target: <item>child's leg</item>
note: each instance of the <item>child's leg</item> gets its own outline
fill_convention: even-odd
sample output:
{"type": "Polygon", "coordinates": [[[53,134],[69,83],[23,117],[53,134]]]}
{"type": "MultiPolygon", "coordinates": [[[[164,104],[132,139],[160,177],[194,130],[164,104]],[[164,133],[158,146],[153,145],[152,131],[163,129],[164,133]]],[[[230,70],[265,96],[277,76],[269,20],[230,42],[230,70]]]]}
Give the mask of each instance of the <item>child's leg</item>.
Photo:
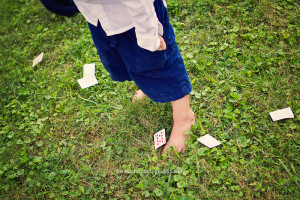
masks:
{"type": "Polygon", "coordinates": [[[102,27],[99,21],[97,26],[95,26],[89,23],[88,24],[94,44],[97,50],[99,56],[103,65],[108,72],[109,72],[112,79],[113,80],[122,82],[126,80],[130,81],[132,80],[129,74],[128,75],[127,67],[124,62],[116,47],[117,43],[117,42],[114,36],[112,37],[108,37],[102,27]]]}
{"type": "Polygon", "coordinates": [[[189,137],[183,133],[186,131],[190,131],[191,127],[195,122],[195,118],[194,113],[191,109],[190,106],[189,95],[187,95],[182,98],[178,100],[170,102],[172,103],[173,115],[173,127],[170,138],[164,148],[163,152],[166,153],[166,150],[173,145],[176,148],[177,152],[182,152],[186,146],[184,142],[189,137]]]}

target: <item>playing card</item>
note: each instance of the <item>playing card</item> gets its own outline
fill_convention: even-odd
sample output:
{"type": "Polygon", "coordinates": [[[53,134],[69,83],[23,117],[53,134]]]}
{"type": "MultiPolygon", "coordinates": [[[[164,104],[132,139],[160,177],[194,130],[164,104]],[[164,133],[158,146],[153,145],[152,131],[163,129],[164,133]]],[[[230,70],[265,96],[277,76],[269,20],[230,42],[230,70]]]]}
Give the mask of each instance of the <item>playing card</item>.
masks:
{"type": "Polygon", "coordinates": [[[206,146],[210,148],[212,148],[217,146],[221,144],[220,142],[210,135],[208,134],[206,134],[206,135],[199,138],[197,140],[206,146]]]}
{"type": "Polygon", "coordinates": [[[165,129],[162,129],[162,130],[154,134],[154,139],[155,149],[156,149],[165,144],[166,142],[165,129]]]}
{"type": "Polygon", "coordinates": [[[78,83],[79,83],[82,89],[89,87],[98,83],[98,82],[95,76],[91,77],[85,77],[81,79],[78,79],[78,83]]]}
{"type": "Polygon", "coordinates": [[[273,121],[276,121],[289,118],[294,118],[294,115],[290,107],[287,108],[271,112],[270,111],[270,115],[273,121]]]}
{"type": "Polygon", "coordinates": [[[84,66],[83,73],[83,77],[91,77],[95,76],[95,64],[93,63],[91,64],[85,64],[84,66]]]}
{"type": "Polygon", "coordinates": [[[43,54],[43,52],[33,60],[33,66],[32,64],[33,67],[38,64],[38,63],[42,61],[43,57],[44,52],[43,54]]]}
{"type": "Polygon", "coordinates": [[[95,76],[95,64],[93,63],[91,64],[85,64],[83,68],[83,78],[78,80],[78,82],[80,85],[82,89],[89,87],[98,83],[98,82],[95,76]]]}

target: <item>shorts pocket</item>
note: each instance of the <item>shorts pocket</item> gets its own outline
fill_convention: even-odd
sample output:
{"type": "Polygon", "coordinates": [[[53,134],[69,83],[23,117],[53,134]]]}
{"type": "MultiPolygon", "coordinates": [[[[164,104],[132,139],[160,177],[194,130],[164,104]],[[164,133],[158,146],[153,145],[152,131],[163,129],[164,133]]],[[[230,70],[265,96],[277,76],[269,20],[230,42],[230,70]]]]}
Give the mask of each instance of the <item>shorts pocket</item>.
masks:
{"type": "Polygon", "coordinates": [[[134,59],[133,58],[134,62],[133,70],[136,72],[144,72],[165,67],[167,63],[167,55],[166,50],[152,52],[148,50],[144,49],[140,47],[136,44],[132,44],[132,48],[134,59]]]}

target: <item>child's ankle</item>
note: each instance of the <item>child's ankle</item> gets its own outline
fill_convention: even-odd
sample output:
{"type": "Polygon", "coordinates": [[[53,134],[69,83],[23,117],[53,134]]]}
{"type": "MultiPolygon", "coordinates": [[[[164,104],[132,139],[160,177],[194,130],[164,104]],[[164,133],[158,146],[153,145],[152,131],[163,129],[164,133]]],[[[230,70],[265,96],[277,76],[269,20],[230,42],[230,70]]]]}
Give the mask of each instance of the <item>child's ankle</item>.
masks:
{"type": "Polygon", "coordinates": [[[186,113],[182,113],[181,115],[177,116],[173,116],[174,124],[180,125],[183,124],[193,124],[195,121],[195,115],[193,111],[191,109],[190,111],[186,113]]]}

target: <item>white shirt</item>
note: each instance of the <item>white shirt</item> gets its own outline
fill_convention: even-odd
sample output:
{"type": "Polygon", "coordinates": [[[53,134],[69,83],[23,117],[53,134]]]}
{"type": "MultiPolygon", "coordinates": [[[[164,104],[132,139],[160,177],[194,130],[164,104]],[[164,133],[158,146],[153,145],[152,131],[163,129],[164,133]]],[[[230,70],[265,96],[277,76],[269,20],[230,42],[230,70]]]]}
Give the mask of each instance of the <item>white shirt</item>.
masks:
{"type": "MultiPolygon", "coordinates": [[[[163,26],[159,21],[156,14],[155,9],[153,4],[154,0],[74,0],[75,4],[88,22],[96,26],[99,20],[104,31],[109,36],[122,33],[134,27],[135,29],[137,40],[138,45],[143,48],[151,51],[155,51],[159,48],[160,44],[160,40],[157,35],[163,35],[163,26]]],[[[163,0],[165,7],[166,5],[165,0],[163,0]]]]}

